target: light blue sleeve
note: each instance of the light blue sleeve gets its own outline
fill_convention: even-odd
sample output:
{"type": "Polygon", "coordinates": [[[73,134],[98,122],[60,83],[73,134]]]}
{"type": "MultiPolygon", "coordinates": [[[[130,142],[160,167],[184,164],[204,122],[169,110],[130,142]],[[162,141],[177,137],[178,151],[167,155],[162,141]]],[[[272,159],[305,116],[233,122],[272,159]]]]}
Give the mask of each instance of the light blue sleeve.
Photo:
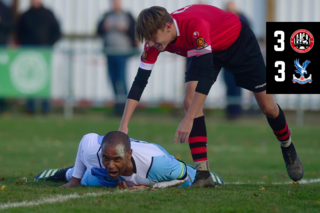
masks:
{"type": "MultiPolygon", "coordinates": [[[[113,187],[117,186],[117,181],[119,180],[123,180],[122,178],[114,180],[110,179],[105,169],[103,168],[95,168],[93,167],[91,173],[92,171],[92,175],[87,169],[85,172],[81,180],[81,184],[82,186],[101,187],[113,187]]],[[[69,173],[69,178],[71,178],[74,171],[74,168],[72,168],[69,173]]]]}
{"type": "MultiPolygon", "coordinates": [[[[97,177],[93,176],[88,170],[86,170],[81,180],[81,185],[84,186],[101,187],[104,185],[101,185],[97,177]]],[[[69,173],[69,178],[71,178],[74,171],[74,168],[72,168],[69,173]]]]}
{"type": "Polygon", "coordinates": [[[161,155],[163,156],[159,156],[153,157],[153,160],[152,165],[149,171],[147,178],[156,182],[160,182],[176,180],[184,180],[187,176],[187,169],[185,163],[176,159],[171,155],[161,155]]]}

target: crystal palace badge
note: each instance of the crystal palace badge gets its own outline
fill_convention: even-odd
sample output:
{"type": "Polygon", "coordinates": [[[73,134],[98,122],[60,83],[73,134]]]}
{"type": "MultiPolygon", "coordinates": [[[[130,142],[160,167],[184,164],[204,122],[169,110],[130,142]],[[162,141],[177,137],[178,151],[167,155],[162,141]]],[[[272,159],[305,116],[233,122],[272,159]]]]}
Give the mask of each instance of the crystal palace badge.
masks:
{"type": "Polygon", "coordinates": [[[308,83],[312,83],[311,74],[310,74],[308,78],[304,78],[306,77],[303,75],[307,74],[307,69],[306,71],[307,66],[311,63],[309,60],[306,60],[301,66],[299,62],[299,59],[296,59],[294,62],[294,66],[298,69],[294,71],[299,74],[300,74],[300,78],[296,78],[295,74],[293,74],[293,83],[304,84],[308,83]]]}

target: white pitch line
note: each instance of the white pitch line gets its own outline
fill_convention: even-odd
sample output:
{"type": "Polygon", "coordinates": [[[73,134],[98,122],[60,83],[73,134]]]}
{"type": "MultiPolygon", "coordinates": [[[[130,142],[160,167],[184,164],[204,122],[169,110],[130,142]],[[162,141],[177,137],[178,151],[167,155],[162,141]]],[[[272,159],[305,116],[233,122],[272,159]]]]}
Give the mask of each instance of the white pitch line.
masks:
{"type": "MultiPolygon", "coordinates": [[[[77,193],[66,195],[58,195],[33,201],[29,201],[17,202],[11,203],[11,202],[0,204],[0,210],[3,209],[14,208],[19,207],[23,207],[36,206],[44,204],[49,204],[61,202],[64,202],[70,199],[73,199],[87,197],[96,197],[108,194],[114,194],[126,192],[132,192],[132,190],[118,190],[114,192],[105,191],[103,192],[99,192],[85,193],[84,195],[80,195],[77,193]]],[[[249,182],[226,182],[225,184],[235,185],[254,184],[269,184],[266,182],[253,182],[247,181],[249,182]]],[[[318,183],[320,182],[320,178],[316,179],[304,180],[299,181],[300,184],[318,183]]],[[[290,184],[294,183],[291,181],[289,182],[272,182],[272,184],[277,185],[281,185],[290,184]]]]}
{"type": "Polygon", "coordinates": [[[58,195],[41,199],[32,201],[15,202],[11,203],[11,202],[0,204],[0,210],[3,209],[13,208],[20,207],[25,207],[36,206],[44,204],[50,204],[60,202],[64,202],[70,199],[73,199],[87,197],[96,197],[108,194],[115,194],[130,191],[128,190],[119,190],[115,192],[103,191],[105,192],[99,192],[95,193],[95,192],[90,193],[86,193],[82,195],[80,195],[77,193],[66,195],[58,195]]]}
{"type": "MultiPolygon", "coordinates": [[[[224,184],[236,185],[253,184],[268,184],[269,182],[253,182],[247,181],[249,182],[227,182],[224,184]]],[[[318,183],[320,182],[320,178],[316,179],[305,180],[297,181],[301,184],[318,183]]],[[[281,185],[292,184],[293,182],[294,181],[290,181],[288,182],[270,182],[273,185],[281,185]]]]}

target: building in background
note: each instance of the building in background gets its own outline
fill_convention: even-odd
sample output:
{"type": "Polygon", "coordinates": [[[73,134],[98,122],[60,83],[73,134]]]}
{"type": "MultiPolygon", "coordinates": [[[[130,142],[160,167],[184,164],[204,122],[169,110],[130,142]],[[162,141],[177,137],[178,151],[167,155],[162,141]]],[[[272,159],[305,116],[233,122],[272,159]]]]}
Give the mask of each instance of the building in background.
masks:
{"type": "MultiPolygon", "coordinates": [[[[32,47],[36,48],[41,47],[53,47],[54,43],[58,41],[61,36],[59,24],[52,11],[43,7],[42,0],[33,0],[30,9],[23,13],[20,18],[17,25],[17,36],[18,42],[21,46],[26,47],[32,47]]],[[[26,109],[26,113],[30,114],[34,114],[36,109],[36,103],[34,99],[30,98],[27,102],[26,109]]],[[[49,112],[50,106],[49,102],[46,98],[41,101],[41,110],[43,114],[47,114],[49,112]]]]}

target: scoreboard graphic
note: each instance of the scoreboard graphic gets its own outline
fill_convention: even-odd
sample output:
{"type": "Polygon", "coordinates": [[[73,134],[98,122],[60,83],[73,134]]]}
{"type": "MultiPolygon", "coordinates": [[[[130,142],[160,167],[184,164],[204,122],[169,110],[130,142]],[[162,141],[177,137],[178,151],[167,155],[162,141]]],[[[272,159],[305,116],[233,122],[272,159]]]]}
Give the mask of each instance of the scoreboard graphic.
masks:
{"type": "Polygon", "coordinates": [[[266,42],[267,50],[266,58],[267,74],[267,94],[320,94],[320,31],[320,22],[267,22],[266,28],[267,32],[267,38],[266,42]]]}

